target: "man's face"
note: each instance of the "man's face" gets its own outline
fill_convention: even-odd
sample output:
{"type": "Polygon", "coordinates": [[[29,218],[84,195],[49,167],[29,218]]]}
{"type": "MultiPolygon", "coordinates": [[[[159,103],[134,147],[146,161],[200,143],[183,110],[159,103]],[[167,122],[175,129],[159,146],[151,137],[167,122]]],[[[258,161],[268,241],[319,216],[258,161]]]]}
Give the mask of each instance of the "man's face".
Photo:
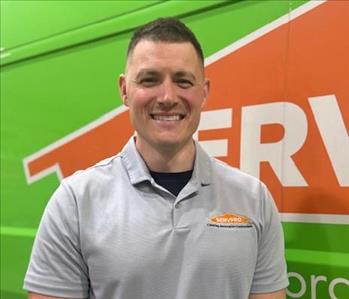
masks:
{"type": "Polygon", "coordinates": [[[126,74],[121,76],[119,81],[121,94],[125,105],[129,107],[131,121],[137,133],[137,143],[138,149],[149,147],[159,150],[180,149],[188,145],[199,124],[201,110],[208,95],[209,83],[204,77],[203,67],[193,46],[189,42],[179,43],[168,43],[143,40],[136,45],[128,60],[126,74]]]}

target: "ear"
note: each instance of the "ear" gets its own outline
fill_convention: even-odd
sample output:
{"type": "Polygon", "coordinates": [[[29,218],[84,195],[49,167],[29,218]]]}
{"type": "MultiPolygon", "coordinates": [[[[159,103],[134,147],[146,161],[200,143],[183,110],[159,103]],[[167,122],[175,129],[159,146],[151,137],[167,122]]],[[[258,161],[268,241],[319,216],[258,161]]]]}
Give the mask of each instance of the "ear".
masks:
{"type": "Polygon", "coordinates": [[[202,108],[204,107],[208,98],[210,90],[210,83],[209,79],[205,79],[205,81],[203,85],[203,89],[204,95],[203,101],[201,107],[202,108]]]}
{"type": "Polygon", "coordinates": [[[119,89],[120,95],[124,104],[124,105],[128,106],[128,101],[126,89],[126,78],[124,74],[121,74],[119,78],[119,89]]]}

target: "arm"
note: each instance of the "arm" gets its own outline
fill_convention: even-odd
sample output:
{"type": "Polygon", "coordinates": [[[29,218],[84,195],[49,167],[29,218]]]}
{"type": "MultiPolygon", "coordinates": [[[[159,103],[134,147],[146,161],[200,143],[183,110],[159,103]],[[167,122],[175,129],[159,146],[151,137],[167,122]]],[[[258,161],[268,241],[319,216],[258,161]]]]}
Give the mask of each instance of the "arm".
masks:
{"type": "Polygon", "coordinates": [[[270,193],[263,184],[261,191],[261,199],[259,202],[259,220],[258,224],[259,232],[259,236],[257,246],[257,260],[252,285],[250,291],[250,299],[285,299],[286,297],[285,290],[288,285],[288,281],[285,257],[284,252],[284,237],[279,215],[275,204],[270,193]]]}
{"type": "Polygon", "coordinates": [[[283,289],[278,291],[270,293],[256,294],[250,294],[249,299],[284,299],[286,298],[286,294],[285,289],[283,289]]]}
{"type": "Polygon", "coordinates": [[[87,266],[83,258],[80,246],[79,231],[79,220],[77,216],[77,206],[71,190],[66,186],[62,182],[61,186],[55,192],[47,205],[43,216],[34,242],[30,261],[24,282],[24,289],[28,291],[30,299],[38,299],[51,298],[56,299],[57,297],[66,298],[86,298],[89,292],[88,271],[87,266]]]}

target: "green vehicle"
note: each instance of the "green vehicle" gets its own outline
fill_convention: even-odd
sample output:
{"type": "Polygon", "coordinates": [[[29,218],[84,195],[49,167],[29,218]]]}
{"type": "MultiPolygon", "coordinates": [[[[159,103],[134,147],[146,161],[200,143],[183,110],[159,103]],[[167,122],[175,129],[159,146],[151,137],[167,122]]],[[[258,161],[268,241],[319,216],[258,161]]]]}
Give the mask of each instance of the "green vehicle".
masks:
{"type": "Polygon", "coordinates": [[[264,0],[256,1],[219,0],[193,1],[2,1],[1,9],[1,299],[27,298],[22,286],[36,231],[48,200],[62,178],[117,153],[133,132],[128,119],[127,109],[122,105],[117,86],[118,75],[124,71],[126,48],[132,32],[140,25],[161,16],[177,16],[195,32],[204,47],[206,72],[212,83],[212,93],[204,110],[196,137],[210,154],[261,179],[270,189],[279,209],[283,223],[290,285],[287,291],[288,298],[331,299],[349,299],[349,83],[349,6],[347,1],[264,0]]]}

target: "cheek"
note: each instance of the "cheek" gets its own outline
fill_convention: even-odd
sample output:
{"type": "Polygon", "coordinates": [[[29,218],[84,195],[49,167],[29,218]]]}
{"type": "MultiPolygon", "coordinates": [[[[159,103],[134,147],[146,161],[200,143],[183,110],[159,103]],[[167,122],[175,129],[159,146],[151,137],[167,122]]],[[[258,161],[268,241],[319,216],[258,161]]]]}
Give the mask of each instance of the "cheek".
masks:
{"type": "Polygon", "coordinates": [[[133,92],[129,94],[129,108],[135,112],[143,109],[147,107],[152,102],[155,97],[155,94],[149,90],[144,89],[140,89],[138,90],[133,92]]]}
{"type": "Polygon", "coordinates": [[[185,96],[188,100],[188,103],[193,113],[200,113],[201,110],[204,104],[204,99],[203,94],[201,91],[195,90],[190,90],[192,91],[188,91],[185,96]]]}

